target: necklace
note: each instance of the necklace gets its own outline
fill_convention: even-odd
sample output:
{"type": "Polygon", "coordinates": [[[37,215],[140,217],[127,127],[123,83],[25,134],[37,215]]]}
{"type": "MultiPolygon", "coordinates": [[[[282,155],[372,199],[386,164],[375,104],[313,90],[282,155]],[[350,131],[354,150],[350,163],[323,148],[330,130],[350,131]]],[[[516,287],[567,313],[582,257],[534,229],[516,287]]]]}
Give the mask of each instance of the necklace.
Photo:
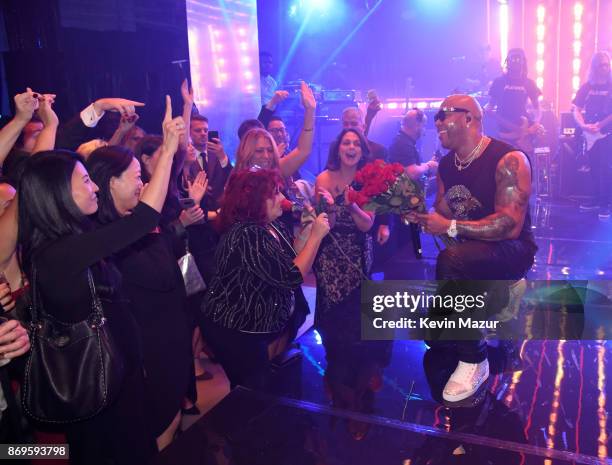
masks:
{"type": "Polygon", "coordinates": [[[460,171],[467,169],[471,164],[480,154],[481,149],[487,137],[482,136],[479,142],[470,153],[467,158],[463,161],[460,160],[456,152],[455,151],[454,157],[454,161],[456,168],[460,171]]]}

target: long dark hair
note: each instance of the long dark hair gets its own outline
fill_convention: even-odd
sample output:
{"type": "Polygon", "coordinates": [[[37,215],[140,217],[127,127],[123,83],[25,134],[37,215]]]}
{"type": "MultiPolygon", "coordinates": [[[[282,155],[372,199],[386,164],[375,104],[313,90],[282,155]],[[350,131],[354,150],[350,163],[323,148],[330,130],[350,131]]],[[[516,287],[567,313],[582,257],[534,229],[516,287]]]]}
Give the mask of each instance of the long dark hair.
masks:
{"type": "Polygon", "coordinates": [[[24,271],[29,271],[33,253],[46,243],[62,237],[80,233],[87,229],[90,223],[77,206],[72,197],[72,174],[77,162],[83,163],[83,157],[73,152],[62,150],[52,150],[39,152],[31,156],[27,161],[18,186],[19,198],[19,231],[18,235],[22,253],[22,262],[24,266],[24,271]]]}
{"type": "MultiPolygon", "coordinates": [[[[167,227],[170,223],[178,218],[181,212],[181,208],[179,202],[179,183],[180,185],[187,152],[179,147],[173,159],[167,194],[161,213],[162,217],[159,224],[163,228],[167,227]]],[[[155,152],[163,143],[163,137],[158,135],[145,135],[136,146],[134,155],[141,164],[141,176],[143,183],[149,183],[152,173],[149,173],[146,165],[143,160],[143,155],[152,156],[155,152]]]]}
{"type": "Polygon", "coordinates": [[[141,164],[142,172],[141,176],[144,183],[149,183],[152,173],[149,173],[145,163],[143,161],[143,154],[151,157],[154,153],[161,145],[163,141],[163,137],[159,135],[145,135],[139,142],[136,146],[134,155],[138,160],[141,164]]]}
{"type": "MultiPolygon", "coordinates": [[[[149,183],[152,173],[149,173],[146,165],[143,161],[143,155],[152,156],[155,152],[163,143],[163,137],[159,135],[145,135],[136,146],[134,155],[141,164],[141,174],[143,183],[149,183]]],[[[178,196],[178,189],[179,177],[182,172],[187,152],[179,147],[173,159],[171,170],[169,189],[168,188],[169,195],[178,196]]]]}
{"type": "Polygon", "coordinates": [[[360,169],[369,161],[370,156],[370,152],[367,141],[362,133],[352,128],[346,128],[341,131],[330,147],[326,169],[332,171],[336,171],[340,169],[340,162],[339,149],[343,138],[347,133],[352,132],[359,137],[362,153],[361,159],[359,160],[357,168],[360,169]]]}
{"type": "Polygon", "coordinates": [[[130,165],[134,159],[132,151],[127,148],[120,146],[104,146],[93,151],[87,161],[87,168],[91,178],[99,186],[98,199],[98,207],[97,218],[100,223],[105,224],[117,220],[120,216],[115,207],[110,188],[110,184],[111,178],[120,176],[130,165]]]}

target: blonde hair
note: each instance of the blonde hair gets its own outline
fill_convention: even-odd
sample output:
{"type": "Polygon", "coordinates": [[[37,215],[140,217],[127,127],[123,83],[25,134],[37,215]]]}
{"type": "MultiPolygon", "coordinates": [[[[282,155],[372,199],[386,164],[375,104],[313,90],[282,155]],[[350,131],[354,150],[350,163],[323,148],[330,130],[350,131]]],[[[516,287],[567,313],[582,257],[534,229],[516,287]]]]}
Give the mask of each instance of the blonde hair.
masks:
{"type": "Polygon", "coordinates": [[[250,169],[254,164],[255,153],[256,145],[259,139],[264,138],[270,142],[274,151],[274,155],[271,161],[271,165],[266,168],[273,169],[280,169],[280,162],[279,164],[280,157],[277,145],[274,139],[270,133],[264,129],[254,128],[246,132],[246,133],[242,138],[236,154],[236,169],[250,169]]]}

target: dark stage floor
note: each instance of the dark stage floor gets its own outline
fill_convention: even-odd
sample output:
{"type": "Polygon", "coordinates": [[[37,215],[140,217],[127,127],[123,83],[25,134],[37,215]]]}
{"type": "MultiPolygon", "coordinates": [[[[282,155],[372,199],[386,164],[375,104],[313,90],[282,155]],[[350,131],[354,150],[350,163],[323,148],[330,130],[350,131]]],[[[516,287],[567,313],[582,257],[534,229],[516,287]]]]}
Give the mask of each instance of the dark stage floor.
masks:
{"type": "MultiPolygon", "coordinates": [[[[485,386],[462,407],[449,409],[440,404],[441,390],[457,363],[451,352],[429,350],[421,341],[356,341],[332,345],[311,329],[300,338],[303,359],[279,371],[284,391],[276,398],[266,399],[247,391],[233,392],[166,451],[157,463],[206,464],[392,464],[405,465],[428,464],[532,464],[609,463],[609,420],[607,398],[611,391],[610,345],[605,341],[529,341],[515,346],[522,359],[506,347],[492,347],[489,356],[492,374],[485,386]]],[[[572,279],[605,280],[612,275],[612,222],[600,222],[595,214],[580,214],[576,205],[542,201],[532,209],[534,229],[539,246],[536,263],[528,279],[572,279]]],[[[433,241],[423,237],[423,260],[416,260],[408,248],[402,249],[375,275],[375,279],[432,279],[436,253],[433,241]]]]}

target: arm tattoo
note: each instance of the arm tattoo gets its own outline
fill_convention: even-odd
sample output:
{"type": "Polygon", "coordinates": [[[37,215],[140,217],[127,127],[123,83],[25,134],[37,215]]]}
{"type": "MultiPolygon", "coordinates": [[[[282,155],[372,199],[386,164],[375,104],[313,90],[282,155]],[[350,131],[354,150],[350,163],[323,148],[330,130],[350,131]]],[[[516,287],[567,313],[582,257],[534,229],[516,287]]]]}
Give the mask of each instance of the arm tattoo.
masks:
{"type": "Polygon", "coordinates": [[[520,158],[512,153],[505,156],[502,164],[496,169],[496,195],[495,200],[496,212],[478,221],[461,221],[457,223],[458,234],[468,238],[495,241],[506,239],[518,224],[522,222],[526,213],[529,201],[530,192],[520,187],[519,178],[520,158]]]}
{"type": "Polygon", "coordinates": [[[464,237],[475,239],[488,240],[494,241],[499,240],[503,240],[506,236],[516,225],[515,219],[504,213],[495,213],[477,221],[458,221],[457,226],[458,234],[464,237]]]}
{"type": "Polygon", "coordinates": [[[520,188],[518,175],[520,163],[518,156],[511,154],[504,158],[504,164],[496,170],[496,183],[497,187],[496,196],[496,206],[509,207],[516,209],[525,209],[528,204],[530,193],[520,188]]]}

